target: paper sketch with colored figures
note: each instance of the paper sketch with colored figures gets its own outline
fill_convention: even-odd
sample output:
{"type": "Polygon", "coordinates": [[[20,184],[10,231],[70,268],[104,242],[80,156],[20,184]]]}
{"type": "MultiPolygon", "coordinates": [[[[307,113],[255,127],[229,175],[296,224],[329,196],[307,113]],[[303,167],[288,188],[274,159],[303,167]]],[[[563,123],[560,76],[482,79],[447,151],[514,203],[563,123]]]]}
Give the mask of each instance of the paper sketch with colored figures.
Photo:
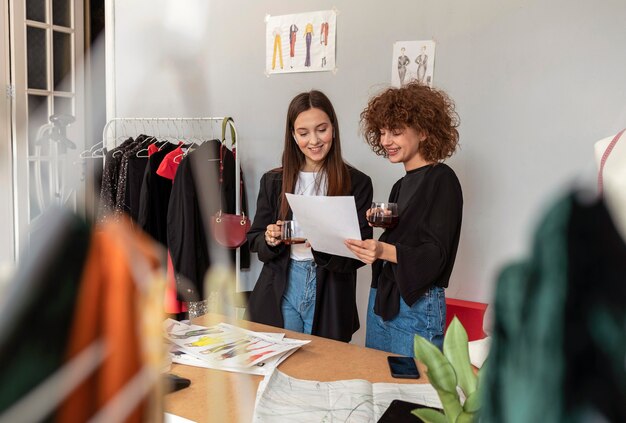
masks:
{"type": "Polygon", "coordinates": [[[323,71],[335,71],[336,33],[337,13],[333,10],[313,12],[276,16],[271,16],[266,19],[266,63],[265,68],[266,74],[323,71]]]}
{"type": "Polygon", "coordinates": [[[311,341],[304,341],[285,338],[281,339],[273,336],[240,328],[224,323],[209,327],[194,325],[188,325],[168,319],[165,323],[165,336],[181,350],[197,359],[210,364],[210,368],[239,369],[248,369],[260,363],[268,361],[276,357],[281,357],[287,353],[291,354],[300,347],[311,341]]]}

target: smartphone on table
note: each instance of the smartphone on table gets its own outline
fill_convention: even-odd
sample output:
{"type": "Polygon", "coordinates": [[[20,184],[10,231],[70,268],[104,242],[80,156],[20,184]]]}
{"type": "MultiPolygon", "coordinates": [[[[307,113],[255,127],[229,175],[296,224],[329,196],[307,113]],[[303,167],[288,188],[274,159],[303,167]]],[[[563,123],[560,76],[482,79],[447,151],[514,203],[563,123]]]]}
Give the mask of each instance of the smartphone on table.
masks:
{"type": "Polygon", "coordinates": [[[416,379],[420,378],[420,375],[413,357],[399,356],[389,356],[387,357],[392,377],[397,378],[401,378],[416,379]]]}
{"type": "Polygon", "coordinates": [[[423,405],[397,399],[392,401],[385,412],[378,421],[377,423],[419,423],[424,421],[411,413],[414,410],[420,408],[430,408],[423,405]]]}

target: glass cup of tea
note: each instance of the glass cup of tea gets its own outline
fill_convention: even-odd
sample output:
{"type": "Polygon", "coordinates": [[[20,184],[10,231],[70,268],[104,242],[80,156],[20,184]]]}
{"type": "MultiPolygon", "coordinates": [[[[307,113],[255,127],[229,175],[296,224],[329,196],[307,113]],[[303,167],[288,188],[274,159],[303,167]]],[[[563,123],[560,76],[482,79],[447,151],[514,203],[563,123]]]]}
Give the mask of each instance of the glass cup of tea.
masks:
{"type": "Polygon", "coordinates": [[[296,221],[292,220],[286,220],[282,222],[281,231],[281,238],[282,242],[286,245],[299,244],[305,243],[306,240],[299,231],[299,229],[296,221]]]}
{"type": "Polygon", "coordinates": [[[367,219],[370,224],[375,227],[388,228],[395,227],[398,222],[398,218],[397,203],[383,202],[373,202],[370,209],[370,212],[367,219]]]}

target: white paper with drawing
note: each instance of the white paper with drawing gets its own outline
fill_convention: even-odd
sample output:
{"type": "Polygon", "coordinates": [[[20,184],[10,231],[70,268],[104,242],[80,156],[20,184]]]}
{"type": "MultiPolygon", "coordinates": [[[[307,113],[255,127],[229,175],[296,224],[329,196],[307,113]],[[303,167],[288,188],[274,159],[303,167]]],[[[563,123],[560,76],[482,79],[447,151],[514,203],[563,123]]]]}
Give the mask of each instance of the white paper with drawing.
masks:
{"type": "Polygon", "coordinates": [[[309,196],[297,195],[286,193],[287,198],[294,215],[300,226],[304,235],[314,250],[351,258],[357,258],[344,244],[345,239],[361,239],[361,235],[358,220],[355,201],[353,196],[309,196]]]}
{"type": "Polygon", "coordinates": [[[422,404],[429,407],[443,408],[437,393],[431,384],[415,384],[373,383],[363,380],[342,380],[330,382],[323,382],[297,379],[276,370],[271,374],[265,377],[258,387],[253,423],[328,422],[377,422],[388,407],[392,400],[397,399],[422,404]]]}

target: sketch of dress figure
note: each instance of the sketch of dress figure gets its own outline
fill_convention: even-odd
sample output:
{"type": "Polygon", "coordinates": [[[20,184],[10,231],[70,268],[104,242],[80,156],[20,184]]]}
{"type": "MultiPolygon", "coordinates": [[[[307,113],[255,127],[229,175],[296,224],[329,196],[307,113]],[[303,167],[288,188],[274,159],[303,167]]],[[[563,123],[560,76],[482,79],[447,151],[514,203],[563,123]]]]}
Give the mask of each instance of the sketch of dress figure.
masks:
{"type": "Polygon", "coordinates": [[[324,50],[324,54],[322,58],[321,65],[323,67],[325,67],[327,61],[326,60],[326,54],[328,42],[328,36],[329,26],[328,22],[324,22],[321,24],[320,37],[320,44],[324,46],[323,48],[324,50]]]}
{"type": "Polygon", "coordinates": [[[424,83],[427,70],[428,66],[428,56],[426,53],[426,46],[423,46],[420,55],[418,55],[415,61],[417,65],[417,80],[422,83],[424,83]]]}
{"type": "Polygon", "coordinates": [[[298,32],[298,28],[295,24],[291,24],[289,30],[290,52],[290,67],[293,68],[293,59],[295,55],[295,53],[296,33],[298,32]]]}
{"type": "Polygon", "coordinates": [[[404,86],[404,81],[406,74],[408,64],[409,65],[410,61],[409,57],[405,55],[405,47],[401,48],[401,54],[398,58],[398,73],[400,81],[400,86],[404,86]]]}
{"type": "Polygon", "coordinates": [[[307,23],[305,30],[305,34],[304,34],[306,41],[306,57],[304,66],[306,67],[310,67],[311,65],[311,61],[310,50],[313,33],[313,27],[312,23],[307,23]]]}

